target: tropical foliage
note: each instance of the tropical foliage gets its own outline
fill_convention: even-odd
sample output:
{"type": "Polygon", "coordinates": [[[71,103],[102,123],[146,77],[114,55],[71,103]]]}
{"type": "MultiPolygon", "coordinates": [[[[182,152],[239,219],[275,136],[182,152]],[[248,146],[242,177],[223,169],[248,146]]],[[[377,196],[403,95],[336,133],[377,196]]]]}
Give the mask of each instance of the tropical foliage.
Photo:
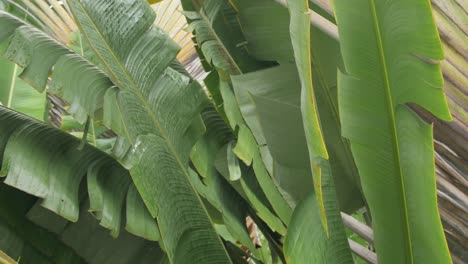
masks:
{"type": "Polygon", "coordinates": [[[428,1],[355,1],[335,0],[332,14],[318,1],[228,0],[181,0],[181,13],[173,18],[159,10],[177,10],[178,5],[165,1],[157,5],[159,18],[148,2],[143,0],[94,0],[40,1],[0,1],[0,55],[0,85],[0,150],[2,182],[0,188],[0,250],[25,263],[355,263],[359,257],[373,263],[415,263],[452,263],[437,207],[432,127],[417,115],[407,103],[416,104],[444,120],[452,120],[444,93],[440,64],[443,53],[428,1]],[[203,74],[192,62],[199,60],[207,74],[203,74]],[[184,15],[188,24],[184,33],[178,33],[184,24],[184,15]],[[368,240],[351,240],[357,234],[368,240]],[[365,222],[360,224],[351,214],[365,222]]]}

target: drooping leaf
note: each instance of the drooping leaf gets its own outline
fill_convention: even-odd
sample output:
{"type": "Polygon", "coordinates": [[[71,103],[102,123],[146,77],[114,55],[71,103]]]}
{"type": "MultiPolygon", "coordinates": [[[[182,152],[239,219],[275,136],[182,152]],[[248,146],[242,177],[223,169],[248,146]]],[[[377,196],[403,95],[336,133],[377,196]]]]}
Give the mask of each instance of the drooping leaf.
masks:
{"type": "Polygon", "coordinates": [[[36,29],[26,25],[22,25],[16,29],[3,56],[9,60],[16,62],[20,66],[24,68],[19,77],[41,92],[43,92],[47,83],[49,73],[52,67],[56,62],[58,58],[65,54],[70,53],[71,51],[56,41],[51,41],[50,37],[36,29]]]}
{"type": "MultiPolygon", "coordinates": [[[[321,228],[322,222],[320,212],[320,207],[313,193],[310,193],[297,207],[294,213],[286,235],[284,249],[286,259],[288,263],[311,263],[315,264],[324,263],[333,264],[354,263],[351,256],[347,243],[347,239],[343,226],[339,217],[332,220],[329,217],[329,235],[321,228]]],[[[338,209],[335,206],[334,210],[338,209]]]]}
{"type": "MultiPolygon", "coordinates": [[[[256,211],[257,215],[264,221],[267,223],[272,230],[281,234],[285,234],[286,229],[284,224],[287,224],[292,213],[291,209],[283,199],[264,166],[259,155],[258,151],[255,151],[253,159],[253,164],[251,168],[246,168],[242,167],[240,180],[229,183],[239,192],[244,199],[248,201],[256,211]],[[272,212],[276,213],[278,217],[274,214],[272,212]]],[[[230,180],[227,155],[227,144],[224,147],[219,150],[216,158],[216,162],[215,166],[218,171],[225,179],[230,180]]]]}
{"type": "MultiPolygon", "coordinates": [[[[233,131],[237,131],[239,126],[245,126],[232,89],[228,74],[238,74],[242,71],[259,68],[259,63],[249,57],[241,44],[243,40],[241,35],[236,35],[232,30],[238,27],[236,15],[231,6],[222,9],[218,9],[218,12],[210,12],[211,16],[207,16],[205,8],[211,7],[216,4],[225,6],[227,2],[223,1],[204,1],[201,5],[195,4],[196,8],[188,1],[183,1],[184,9],[189,10],[186,16],[194,21],[189,21],[191,26],[197,36],[197,43],[206,39],[213,40],[213,45],[221,45],[216,54],[208,54],[209,59],[215,56],[216,60],[208,60],[216,70],[211,73],[211,75],[219,75],[219,78],[207,78],[205,82],[210,92],[216,94],[217,104],[222,107],[230,126],[233,131]],[[210,20],[217,21],[212,26],[210,20]],[[233,67],[227,67],[227,65],[233,65],[233,67]]],[[[255,170],[258,170],[261,176],[258,180],[259,185],[250,186],[246,185],[245,179],[241,178],[240,183],[233,182],[230,184],[248,200],[255,203],[253,206],[265,221],[269,224],[272,229],[282,233],[284,232],[284,226],[268,214],[271,214],[265,205],[255,195],[254,189],[260,186],[268,200],[265,202],[275,206],[275,212],[280,215],[283,221],[287,222],[292,211],[279,193],[268,172],[264,169],[259,153],[258,147],[254,141],[249,149],[255,151],[246,155],[255,156],[256,161],[255,170]]],[[[218,154],[217,163],[217,168],[223,167],[221,174],[228,179],[230,176],[226,160],[227,156],[226,154],[227,148],[223,148],[218,154]]],[[[254,176],[250,171],[249,176],[249,180],[252,184],[256,181],[254,176]]],[[[209,47],[203,50],[203,55],[207,56],[206,52],[212,52],[209,47]]],[[[245,133],[251,133],[246,126],[244,127],[245,133]]]]}
{"type": "MultiPolygon", "coordinates": [[[[121,212],[127,197],[127,193],[131,182],[131,178],[127,171],[122,168],[122,166],[115,161],[103,155],[102,160],[99,159],[92,163],[87,172],[88,191],[90,195],[90,211],[98,212],[100,216],[100,225],[111,230],[111,235],[117,237],[120,231],[120,227],[122,223],[121,212]]],[[[143,215],[146,211],[140,211],[138,215],[143,215]]],[[[154,235],[157,235],[156,231],[154,235]]]]}
{"type": "Polygon", "coordinates": [[[444,94],[442,90],[443,82],[438,61],[444,58],[428,1],[373,1],[334,1],[340,37],[340,44],[344,62],[344,72],[339,71],[339,81],[338,90],[343,136],[349,139],[359,172],[364,193],[368,201],[373,220],[376,247],[379,263],[451,263],[438,212],[436,200],[431,127],[425,123],[404,104],[410,102],[419,104],[441,119],[451,120],[444,94]]]}
{"type": "Polygon", "coordinates": [[[310,30],[310,20],[311,12],[308,8],[308,1],[289,1],[289,9],[291,14],[290,23],[291,40],[293,48],[295,60],[301,84],[301,109],[308,149],[315,189],[315,193],[321,213],[322,223],[326,233],[329,233],[324,197],[322,187],[323,177],[331,177],[331,174],[323,174],[323,172],[330,171],[322,168],[322,164],[327,163],[329,158],[323,137],[321,125],[319,120],[312,79],[312,65],[310,30]]]}
{"type": "MultiPolygon", "coordinates": [[[[243,127],[243,134],[251,133],[244,121],[235,97],[231,83],[229,79],[229,75],[236,75],[242,72],[260,68],[262,64],[255,60],[246,53],[245,44],[236,18],[237,14],[229,4],[225,0],[222,8],[218,9],[218,12],[211,12],[207,13],[205,9],[221,3],[211,3],[214,2],[223,2],[208,0],[200,3],[193,3],[190,1],[183,1],[184,9],[189,12],[185,14],[190,20],[190,30],[193,30],[196,35],[197,43],[211,43],[217,47],[208,47],[202,51],[204,56],[208,58],[208,62],[217,70],[210,74],[218,74],[217,78],[213,77],[205,79],[205,83],[210,91],[217,95],[218,100],[217,105],[222,106],[218,102],[222,101],[223,110],[233,131],[238,131],[238,128],[243,127]],[[210,21],[216,21],[213,25],[210,21]]],[[[280,217],[283,221],[287,223],[291,215],[292,211],[283,196],[282,197],[268,172],[265,168],[261,159],[259,146],[254,140],[246,144],[253,144],[246,149],[253,152],[244,155],[255,157],[254,168],[259,175],[258,182],[260,186],[274,210],[280,217]]],[[[279,232],[284,232],[284,226],[276,221],[272,221],[270,227],[279,232]]],[[[220,159],[222,165],[226,161],[225,150],[220,159]]],[[[257,204],[262,212],[266,212],[265,205],[257,204]]],[[[229,173],[220,173],[225,177],[229,178],[229,173]]],[[[245,190],[246,193],[250,195],[251,190],[245,190]]],[[[267,213],[261,213],[264,217],[268,215],[267,213]]],[[[248,188],[243,186],[236,186],[239,188],[248,188]]],[[[236,183],[231,183],[233,185],[239,185],[236,183]]],[[[247,164],[251,165],[252,161],[247,164]]],[[[255,198],[256,202],[260,201],[255,198]]]]}
{"type": "Polygon", "coordinates": [[[281,66],[233,77],[233,85],[245,119],[252,129],[257,139],[269,153],[272,162],[268,162],[264,151],[262,157],[264,162],[271,165],[269,170],[277,186],[283,190],[284,196],[288,197],[289,204],[294,205],[304,198],[311,189],[313,185],[304,134],[300,109],[300,87],[297,72],[294,65],[281,66]]]}
{"type": "Polygon", "coordinates": [[[129,188],[127,193],[126,214],[126,224],[125,228],[129,233],[135,234],[144,238],[148,240],[154,241],[158,241],[160,237],[158,226],[146,208],[144,203],[135,186],[132,184],[129,188]]]}
{"type": "MultiPolygon", "coordinates": [[[[2,141],[0,148],[3,157],[0,175],[7,176],[4,183],[20,190],[41,198],[41,205],[68,220],[75,222],[79,219],[80,205],[79,189],[82,181],[87,174],[88,191],[91,203],[91,209],[100,221],[100,225],[110,230],[114,237],[118,236],[122,222],[122,217],[127,192],[131,181],[130,175],[119,163],[106,154],[87,144],[80,148],[81,143],[79,139],[65,132],[47,126],[35,120],[0,106],[0,134],[2,141]]],[[[144,207],[137,209],[137,213],[142,215],[149,214],[144,207]]],[[[135,210],[130,202],[126,210],[135,210]]]]}
{"type": "Polygon", "coordinates": [[[242,166],[237,165],[235,169],[240,171],[234,172],[240,174],[238,179],[234,181],[229,181],[232,179],[227,157],[229,154],[227,145],[233,136],[231,131],[226,125],[217,112],[212,108],[207,108],[203,113],[204,121],[208,131],[193,149],[191,154],[194,165],[203,177],[201,181],[197,174],[192,174],[192,181],[198,190],[222,215],[226,229],[231,234],[245,246],[258,258],[262,258],[257,250],[254,246],[247,232],[245,219],[249,210],[249,203],[262,219],[273,226],[278,231],[282,233],[284,228],[278,218],[271,213],[269,208],[262,204],[267,202],[254,179],[249,174],[242,174],[242,166]],[[221,153],[224,158],[221,160],[217,159],[217,153],[221,153]],[[224,178],[220,175],[217,169],[223,174],[224,178]],[[251,191],[251,189],[256,189],[256,191],[251,191]]]}
{"type": "Polygon", "coordinates": [[[133,166],[130,170],[134,182],[151,214],[157,217],[162,239],[171,262],[189,261],[209,263],[221,263],[230,262],[220,240],[216,234],[200,199],[190,182],[188,167],[189,152],[196,141],[203,132],[204,128],[199,115],[206,98],[200,86],[187,77],[168,67],[174,59],[180,48],[165,34],[156,28],[150,28],[154,18],[154,13],[145,1],[70,1],[70,6],[78,25],[89,43],[101,60],[110,79],[119,87],[113,109],[104,109],[104,112],[120,109],[125,131],[124,135],[134,146],[135,157],[133,166]],[[124,14],[136,12],[131,19],[124,14]],[[156,158],[159,162],[152,162],[156,158]],[[143,56],[146,60],[140,61],[143,56]]]}

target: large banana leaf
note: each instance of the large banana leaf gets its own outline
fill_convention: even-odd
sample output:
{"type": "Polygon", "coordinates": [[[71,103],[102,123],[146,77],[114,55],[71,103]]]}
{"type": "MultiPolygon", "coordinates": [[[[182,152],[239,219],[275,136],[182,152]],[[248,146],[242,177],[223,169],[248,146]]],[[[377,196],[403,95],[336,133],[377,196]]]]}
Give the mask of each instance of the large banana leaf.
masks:
{"type": "MultiPolygon", "coordinates": [[[[280,170],[285,174],[275,174],[289,177],[285,179],[280,178],[276,179],[284,185],[291,194],[295,196],[298,203],[310,196],[313,184],[309,164],[307,146],[303,128],[302,117],[300,110],[300,98],[301,88],[296,66],[292,64],[283,64],[283,65],[233,78],[237,94],[242,94],[242,89],[246,90],[253,104],[257,117],[255,121],[259,122],[264,132],[265,138],[272,150],[272,154],[275,158],[274,168],[275,172],[280,170]],[[285,137],[289,140],[281,144],[285,137]],[[276,162],[276,160],[286,162],[283,164],[276,162]],[[285,182],[291,183],[288,187],[285,182]]],[[[295,217],[300,218],[305,217],[300,213],[294,213],[286,235],[286,240],[294,241],[285,253],[287,258],[308,255],[317,257],[323,253],[322,257],[327,258],[327,254],[318,250],[326,248],[328,252],[333,251],[335,247],[340,249],[329,255],[340,255],[337,259],[351,261],[350,253],[343,250],[348,246],[344,234],[344,230],[340,220],[335,191],[331,176],[332,171],[340,172],[341,161],[333,155],[332,160],[336,163],[337,167],[324,166],[322,172],[324,176],[321,187],[324,197],[324,206],[322,210],[326,210],[327,220],[327,225],[333,226],[328,239],[326,230],[312,222],[303,222],[295,217]],[[331,239],[332,243],[318,246],[313,242],[319,239],[299,239],[295,237],[304,232],[304,229],[318,229],[324,241],[331,239]]],[[[347,178],[341,177],[341,181],[336,184],[344,192],[339,193],[340,201],[343,209],[354,210],[355,206],[352,200],[359,194],[353,193],[352,183],[347,178]]],[[[320,206],[314,206],[308,214],[317,219],[321,220],[320,206]]],[[[319,205],[315,200],[314,204],[319,205]]]]}
{"type": "Polygon", "coordinates": [[[351,141],[351,146],[361,178],[362,186],[371,210],[377,252],[379,263],[451,263],[437,208],[434,169],[434,159],[431,126],[422,121],[405,103],[417,103],[443,120],[451,120],[442,88],[443,84],[439,63],[443,58],[440,42],[432,17],[429,1],[422,0],[408,1],[343,1],[339,0],[334,2],[340,37],[340,42],[345,68],[339,75],[339,97],[342,134],[351,141]]]}
{"type": "Polygon", "coordinates": [[[125,136],[134,146],[133,166],[130,171],[135,184],[152,215],[157,218],[161,233],[161,237],[171,261],[176,263],[191,261],[209,263],[220,263],[229,262],[226,252],[209,219],[206,210],[191,183],[188,167],[189,151],[204,129],[199,113],[206,99],[204,92],[199,85],[183,75],[168,67],[175,58],[179,48],[167,35],[155,28],[150,28],[154,19],[154,13],[145,1],[69,1],[72,12],[88,43],[96,52],[111,79],[119,88],[113,98],[114,104],[107,104],[113,108],[104,111],[119,111],[124,132],[121,136],[125,136]],[[125,14],[135,12],[131,19],[125,14]]]}
{"type": "MultiPolygon", "coordinates": [[[[190,182],[187,168],[189,151],[204,129],[200,119],[196,117],[206,97],[197,83],[191,83],[190,79],[167,67],[173,61],[178,48],[167,36],[157,29],[148,30],[155,15],[144,1],[119,2],[116,6],[113,2],[106,3],[118,9],[119,16],[114,16],[101,7],[88,7],[94,3],[73,1],[70,5],[87,40],[94,38],[89,44],[95,49],[99,46],[97,55],[107,59],[102,62],[111,78],[120,88],[111,89],[111,83],[104,74],[82,59],[38,32],[25,26],[20,27],[10,43],[7,56],[18,63],[22,63],[37,88],[41,89],[50,67],[35,68],[36,58],[27,56],[31,46],[35,47],[34,54],[47,51],[56,50],[53,56],[47,57],[47,65],[59,64],[58,69],[69,69],[68,74],[80,76],[77,72],[85,73],[81,76],[85,82],[84,89],[79,82],[70,82],[67,75],[54,72],[52,87],[69,101],[76,102],[77,116],[84,112],[93,115],[102,103],[104,91],[114,91],[115,96],[104,111],[119,115],[112,127],[116,131],[121,132],[135,147],[131,172],[133,179],[153,217],[157,216],[164,244],[170,259],[175,262],[192,260],[206,262],[230,262],[219,238],[216,234],[199,198],[190,182]],[[100,22],[106,17],[116,22],[98,25],[102,27],[111,25],[132,26],[132,31],[111,31],[101,28],[97,28],[95,22],[100,22]],[[141,11],[142,18],[129,24],[124,15],[128,9],[141,11]],[[139,51],[152,55],[151,59],[142,62],[134,59],[146,56],[139,51]],[[153,157],[158,157],[162,160],[157,163],[153,162],[153,157]],[[135,45],[134,38],[142,38],[135,45]],[[178,119],[173,117],[176,112],[180,114],[178,119]],[[155,177],[150,177],[154,172],[158,172],[155,177]],[[97,10],[105,14],[95,14],[97,10]],[[91,20],[92,15],[97,21],[91,20]],[[107,35],[98,30],[106,31],[107,35]],[[162,47],[165,51],[158,52],[162,47]],[[169,104],[174,110],[168,109],[169,104]],[[131,35],[120,34],[126,32],[131,35]],[[174,188],[167,188],[173,184],[174,188]]],[[[10,35],[22,23],[4,13],[3,17],[7,30],[10,35]]]]}

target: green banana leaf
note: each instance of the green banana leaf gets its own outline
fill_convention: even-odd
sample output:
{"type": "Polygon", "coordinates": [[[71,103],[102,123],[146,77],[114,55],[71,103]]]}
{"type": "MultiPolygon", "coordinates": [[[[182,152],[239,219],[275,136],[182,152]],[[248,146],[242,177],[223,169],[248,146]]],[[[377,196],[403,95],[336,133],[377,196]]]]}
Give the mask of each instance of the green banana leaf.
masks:
{"type": "Polygon", "coordinates": [[[322,167],[329,167],[329,158],[322,132],[321,125],[318,118],[317,108],[312,79],[310,27],[310,17],[311,13],[308,8],[308,2],[304,1],[293,1],[289,1],[289,10],[291,14],[290,21],[290,25],[291,39],[297,68],[301,85],[301,110],[304,126],[312,172],[315,193],[321,212],[322,223],[326,233],[329,234],[327,216],[325,206],[324,196],[322,188],[322,182],[326,177],[331,178],[331,175],[324,174],[327,170],[322,167]]]}
{"type": "Polygon", "coordinates": [[[301,201],[313,186],[304,132],[300,110],[300,86],[296,69],[294,65],[289,64],[238,76],[232,76],[233,84],[244,118],[258,137],[258,141],[266,145],[263,149],[267,149],[262,153],[271,153],[271,162],[265,164],[272,163],[269,170],[273,178],[282,189],[285,197],[290,205],[294,206],[301,201]]]}
{"type": "MultiPolygon", "coordinates": [[[[70,221],[76,222],[79,218],[80,206],[80,184],[86,174],[87,188],[90,200],[90,209],[100,221],[100,225],[110,230],[112,236],[117,237],[120,232],[120,228],[123,223],[122,216],[125,201],[135,197],[127,197],[127,192],[130,186],[131,179],[129,173],[121,165],[108,155],[87,144],[83,147],[79,139],[60,130],[49,127],[35,120],[3,107],[0,107],[0,118],[2,122],[0,126],[1,138],[0,150],[2,159],[1,176],[7,176],[4,183],[30,194],[42,198],[41,205],[70,221]]],[[[144,237],[154,238],[154,234],[135,233],[144,237]]],[[[128,202],[137,206],[142,206],[134,202],[128,202]]],[[[131,221],[127,220],[127,224],[132,225],[131,221]]],[[[142,216],[146,213],[140,209],[142,216]]],[[[135,210],[127,206],[127,210],[135,210]]]]}
{"type": "MultiPolygon", "coordinates": [[[[1,248],[13,256],[20,255],[26,257],[25,263],[38,263],[45,256],[45,263],[72,263],[82,258],[92,263],[115,263],[116,259],[123,263],[140,259],[143,263],[149,259],[157,259],[154,254],[158,254],[161,259],[166,257],[155,243],[151,243],[119,229],[124,225],[122,218],[124,208],[132,213],[137,212],[138,223],[131,223],[132,219],[127,217],[125,227],[131,232],[130,226],[140,224],[144,221],[151,221],[153,225],[149,231],[158,232],[156,224],[143,204],[139,195],[134,193],[132,198],[126,195],[131,179],[127,171],[112,158],[88,145],[81,147],[81,141],[65,132],[49,127],[35,120],[0,106],[0,132],[2,140],[0,151],[3,157],[0,175],[8,175],[0,185],[1,202],[0,207],[2,211],[0,222],[5,223],[8,230],[13,233],[12,238],[5,237],[5,243],[12,243],[11,239],[18,240],[19,245],[16,249],[7,244],[1,244],[1,248]],[[147,257],[134,257],[143,248],[149,252],[147,257]],[[88,187],[84,189],[79,188],[86,175],[88,187]],[[24,196],[26,192],[40,198],[34,207],[35,198],[31,196],[24,196]],[[112,251],[123,248],[117,255],[112,251]],[[72,252],[78,252],[80,257],[76,258],[72,252]],[[25,192],[18,192],[8,185],[25,192]],[[39,256],[33,252],[40,251],[39,256]],[[127,199],[127,207],[123,204],[127,199]],[[38,226],[33,226],[29,220],[38,226]]],[[[152,240],[157,240],[158,236],[135,230],[134,234],[152,240]]]]}
{"type": "Polygon", "coordinates": [[[2,73],[0,76],[0,104],[26,114],[40,120],[44,120],[46,116],[46,93],[42,94],[34,90],[25,82],[19,78],[17,78],[22,69],[15,64],[4,59],[0,59],[0,72],[2,73]]]}
{"type": "Polygon", "coordinates": [[[443,89],[443,80],[439,64],[443,57],[440,40],[433,20],[429,1],[420,0],[410,1],[346,1],[338,0],[334,2],[340,38],[340,43],[345,68],[339,72],[338,93],[343,136],[350,140],[352,150],[361,178],[362,187],[371,211],[378,259],[380,263],[452,263],[449,254],[437,208],[434,166],[434,153],[432,139],[432,127],[420,119],[405,103],[417,103],[443,120],[451,120],[443,89]]]}
{"type": "MultiPolygon", "coordinates": [[[[300,109],[300,97],[301,91],[299,78],[295,65],[291,64],[284,64],[279,66],[239,76],[233,76],[233,83],[240,102],[241,109],[245,110],[244,117],[250,116],[246,121],[258,126],[258,134],[262,135],[271,153],[270,162],[265,162],[273,173],[274,179],[278,184],[284,188],[284,197],[290,197],[289,201],[293,204],[299,203],[310,191],[313,185],[308,157],[308,153],[300,109]]],[[[339,194],[338,199],[342,210],[350,212],[356,209],[361,205],[359,192],[350,178],[342,176],[349,173],[345,168],[346,156],[344,151],[339,144],[331,144],[331,160],[332,170],[337,172],[333,174],[339,194]]],[[[248,145],[244,135],[239,133],[238,145],[234,151],[244,160],[252,160],[247,155],[248,151],[243,151],[248,145]]],[[[327,137],[340,132],[335,127],[327,125],[327,137]]],[[[326,91],[327,87],[323,89],[319,86],[321,91],[326,91]]],[[[242,126],[240,132],[244,131],[242,126]]],[[[341,140],[338,134],[337,139],[341,140]]]]}
{"type": "Polygon", "coordinates": [[[208,68],[206,70],[211,70],[210,64],[214,66],[218,71],[230,74],[238,74],[262,67],[260,63],[248,55],[243,36],[242,31],[237,22],[237,13],[228,1],[208,0],[200,1],[182,0],[181,2],[184,9],[184,13],[189,23],[188,32],[196,32],[194,41],[195,41],[199,50],[198,54],[208,68]]]}
{"type": "MultiPolygon", "coordinates": [[[[103,73],[98,71],[90,64],[78,56],[73,54],[68,54],[58,60],[52,78],[53,80],[50,86],[50,90],[56,94],[60,94],[72,102],[69,110],[77,120],[84,122],[88,113],[94,115],[94,113],[102,110],[102,96],[104,92],[103,88],[110,87],[111,83],[103,73]],[[76,72],[78,68],[81,73],[90,72],[95,72],[99,74],[79,74],[72,76],[68,72],[76,72]],[[96,95],[96,89],[101,89],[96,95]]],[[[101,225],[111,229],[112,235],[117,236],[120,227],[119,222],[120,218],[115,217],[108,219],[113,214],[108,211],[114,211],[122,205],[124,195],[127,189],[129,182],[129,178],[114,177],[106,179],[106,176],[102,177],[94,177],[96,171],[102,170],[106,167],[95,168],[91,167],[88,176],[88,187],[91,191],[91,212],[101,221],[101,225]],[[109,204],[110,199],[105,197],[112,196],[114,204],[109,204]],[[125,180],[125,185],[121,180],[125,180]]],[[[126,229],[149,240],[159,240],[159,230],[149,214],[145,213],[146,209],[138,195],[136,197],[134,192],[129,191],[127,199],[127,205],[133,205],[132,207],[128,207],[126,229]],[[134,216],[133,212],[140,212],[134,216]]],[[[23,28],[16,33],[22,36],[17,39],[22,39],[27,35],[33,36],[37,39],[43,40],[45,37],[36,31],[23,28]]],[[[42,46],[51,50],[55,47],[48,47],[46,45],[42,46]]],[[[112,169],[114,165],[110,165],[106,169],[112,169]]],[[[101,164],[95,166],[101,166],[101,164]]]]}
{"type": "Polygon", "coordinates": [[[121,114],[121,124],[115,129],[118,134],[121,126],[125,132],[121,134],[134,145],[133,165],[130,170],[133,180],[152,216],[157,218],[162,240],[171,262],[177,263],[191,261],[209,263],[226,263],[230,261],[220,239],[217,235],[201,201],[190,181],[188,166],[189,151],[205,129],[200,117],[200,112],[206,101],[206,96],[198,84],[169,67],[180,48],[164,33],[156,28],[150,29],[155,17],[154,13],[145,1],[124,1],[117,3],[113,1],[96,2],[92,1],[69,1],[70,8],[86,40],[96,53],[110,78],[119,89],[115,94],[113,103],[103,105],[111,107],[103,110],[121,114]],[[139,12],[135,19],[129,20],[125,14],[132,11],[139,12]],[[155,164],[154,158],[159,159],[155,164]]]}
{"type": "MultiPolygon", "coordinates": [[[[191,154],[193,163],[196,168],[204,178],[204,181],[209,187],[215,183],[224,181],[218,179],[218,173],[222,175],[244,200],[250,204],[260,218],[264,221],[275,231],[284,234],[286,230],[280,219],[275,215],[258,182],[252,174],[242,166],[237,166],[236,170],[238,169],[241,175],[239,179],[233,180],[230,174],[228,157],[231,153],[231,158],[235,158],[232,151],[228,153],[228,145],[232,142],[233,136],[232,132],[214,109],[208,109],[203,114],[206,126],[208,131],[204,136],[195,146],[191,154]]],[[[230,186],[225,188],[229,190],[230,186]]]]}
{"type": "MultiPolygon", "coordinates": [[[[309,263],[313,264],[326,263],[337,263],[341,264],[346,263],[354,263],[350,253],[346,235],[341,221],[329,221],[329,233],[328,235],[322,227],[322,221],[319,213],[320,207],[313,193],[310,193],[297,207],[294,213],[286,235],[284,249],[287,263],[309,263]]],[[[336,205],[333,210],[337,209],[336,205]]]]}
{"type": "MultiPolygon", "coordinates": [[[[327,130],[325,137],[329,154],[333,156],[332,167],[336,172],[332,174],[336,182],[344,182],[337,187],[340,194],[351,193],[355,194],[339,201],[344,203],[340,210],[351,211],[362,205],[362,199],[358,189],[359,185],[359,180],[352,156],[349,150],[348,143],[341,139],[339,133],[340,125],[337,113],[336,90],[336,68],[339,63],[339,52],[336,42],[325,35],[316,28],[312,28],[311,33],[316,42],[312,47],[312,55],[313,71],[317,74],[317,78],[313,78],[316,96],[320,96],[321,100],[317,102],[318,106],[318,112],[321,116],[323,128],[327,130]]],[[[269,60],[281,59],[280,64],[286,64],[284,57],[285,52],[280,50],[289,47],[290,60],[294,60],[294,54],[292,48],[289,27],[275,27],[276,24],[289,24],[289,16],[287,9],[270,1],[231,1],[239,12],[238,18],[244,32],[250,30],[259,33],[250,35],[246,33],[247,43],[259,43],[251,45],[261,45],[268,46],[263,39],[268,34],[275,31],[275,38],[283,37],[282,43],[288,41],[289,45],[269,45],[272,49],[262,55],[262,58],[269,60]],[[262,15],[245,17],[243,13],[253,9],[262,15]],[[262,19],[263,15],[276,18],[271,23],[263,24],[262,19]],[[284,14],[278,17],[273,14],[284,14]]],[[[265,138],[255,111],[247,93],[241,93],[243,89],[236,89],[236,96],[241,108],[242,114],[253,133],[259,144],[265,144],[265,138]]],[[[261,76],[252,76],[248,79],[252,80],[251,90],[256,90],[259,85],[268,86],[278,81],[266,81],[281,79],[273,76],[264,77],[261,81],[254,81],[261,76]]],[[[273,177],[278,179],[278,175],[273,175],[270,156],[264,147],[262,154],[264,161],[273,177]]],[[[234,87],[243,88],[247,83],[236,84],[237,80],[244,77],[233,76],[234,87]]],[[[255,57],[255,51],[249,50],[255,57]]],[[[284,178],[288,177],[288,173],[284,173],[284,178]]],[[[278,145],[278,140],[271,141],[278,145]]],[[[279,130],[279,124],[274,130],[279,130]]],[[[279,154],[283,151],[275,151],[279,154]]],[[[294,80],[298,78],[288,78],[294,80]]]]}
{"type": "Polygon", "coordinates": [[[203,180],[194,172],[191,173],[192,181],[200,194],[221,214],[228,232],[256,255],[257,250],[250,239],[245,223],[245,219],[247,215],[247,205],[243,200],[227,182],[216,172],[215,165],[216,154],[221,146],[232,137],[230,130],[224,126],[224,122],[218,118],[218,114],[214,108],[209,107],[203,111],[203,118],[207,128],[207,133],[197,143],[192,150],[191,155],[194,166],[203,178],[203,180]]]}

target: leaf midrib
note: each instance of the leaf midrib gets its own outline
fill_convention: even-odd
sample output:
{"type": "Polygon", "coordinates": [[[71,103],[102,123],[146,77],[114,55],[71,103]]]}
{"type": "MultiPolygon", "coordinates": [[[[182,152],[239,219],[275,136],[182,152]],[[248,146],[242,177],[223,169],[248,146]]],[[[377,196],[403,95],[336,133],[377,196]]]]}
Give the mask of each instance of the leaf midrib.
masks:
{"type": "Polygon", "coordinates": [[[396,124],[396,119],[393,107],[393,103],[391,91],[391,86],[390,77],[388,71],[387,62],[380,28],[380,24],[378,18],[376,7],[375,0],[370,0],[371,9],[373,18],[374,26],[373,24],[375,30],[380,58],[382,66],[382,72],[384,79],[385,84],[384,87],[386,98],[387,106],[387,110],[390,116],[389,124],[391,128],[393,137],[392,143],[395,150],[393,154],[396,161],[397,170],[399,171],[399,176],[401,185],[403,200],[403,205],[405,221],[405,232],[408,239],[407,243],[410,263],[414,263],[412,248],[412,243],[410,233],[409,223],[408,218],[408,211],[406,198],[406,194],[404,182],[402,169],[400,161],[400,153],[398,140],[398,136],[396,124]]]}
{"type": "MultiPolygon", "coordinates": [[[[208,213],[201,200],[198,194],[196,194],[195,187],[190,179],[188,172],[174,148],[167,135],[167,133],[161,126],[159,122],[154,114],[150,109],[141,92],[138,88],[133,79],[129,75],[127,71],[120,62],[117,58],[105,39],[100,32],[97,27],[93,20],[88,14],[86,10],[83,6],[80,1],[76,1],[91,22],[97,34],[101,37],[102,41],[111,53],[114,60],[123,71],[130,82],[133,89],[142,103],[144,104],[144,107],[151,117],[165,141],[172,154],[177,161],[185,176],[194,191],[197,198],[206,215],[208,220],[213,228],[214,228],[212,221],[208,216],[208,213]]],[[[86,32],[82,30],[83,34],[86,38],[91,47],[95,53],[101,60],[109,71],[116,77],[115,80],[121,85],[120,81],[107,63],[102,57],[100,53],[96,50],[94,46],[90,40],[86,32]]],[[[173,263],[173,258],[168,253],[168,257],[171,263],[173,263]]],[[[163,236],[161,237],[161,241],[166,248],[163,236]]],[[[81,21],[77,20],[77,24],[81,25],[81,21]]],[[[219,241],[222,246],[222,242],[218,236],[219,241]]],[[[224,247],[223,248],[226,255],[228,255],[224,247]]],[[[130,135],[127,133],[130,141],[130,135]]],[[[74,10],[71,12],[75,14],[74,10]]],[[[122,122],[124,124],[126,123],[122,122]]]]}
{"type": "Polygon", "coordinates": [[[7,101],[7,105],[5,105],[9,108],[11,108],[13,97],[14,92],[16,85],[16,78],[18,66],[17,64],[14,64],[13,72],[12,73],[11,80],[10,84],[8,97],[7,101]]]}
{"type": "MultiPolygon", "coordinates": [[[[93,24],[93,26],[96,30],[95,31],[101,38],[106,47],[110,52],[114,60],[125,75],[127,79],[130,83],[134,91],[140,100],[143,104],[146,111],[150,116],[159,131],[169,147],[172,153],[181,167],[183,168],[184,173],[188,177],[188,173],[182,163],[167,135],[167,132],[163,129],[158,120],[152,111],[151,111],[149,106],[141,92],[131,76],[129,74],[127,70],[116,56],[111,48],[101,33],[91,17],[88,14],[86,10],[83,6],[80,1],[76,1],[80,6],[88,18],[93,24]]],[[[90,47],[95,51],[96,55],[100,57],[102,61],[110,73],[114,76],[117,83],[119,87],[123,87],[123,83],[115,74],[107,62],[98,51],[97,51],[89,38],[87,33],[83,30],[83,34],[87,39],[90,44],[90,47]]],[[[81,25],[81,21],[76,21],[81,25]]]]}

